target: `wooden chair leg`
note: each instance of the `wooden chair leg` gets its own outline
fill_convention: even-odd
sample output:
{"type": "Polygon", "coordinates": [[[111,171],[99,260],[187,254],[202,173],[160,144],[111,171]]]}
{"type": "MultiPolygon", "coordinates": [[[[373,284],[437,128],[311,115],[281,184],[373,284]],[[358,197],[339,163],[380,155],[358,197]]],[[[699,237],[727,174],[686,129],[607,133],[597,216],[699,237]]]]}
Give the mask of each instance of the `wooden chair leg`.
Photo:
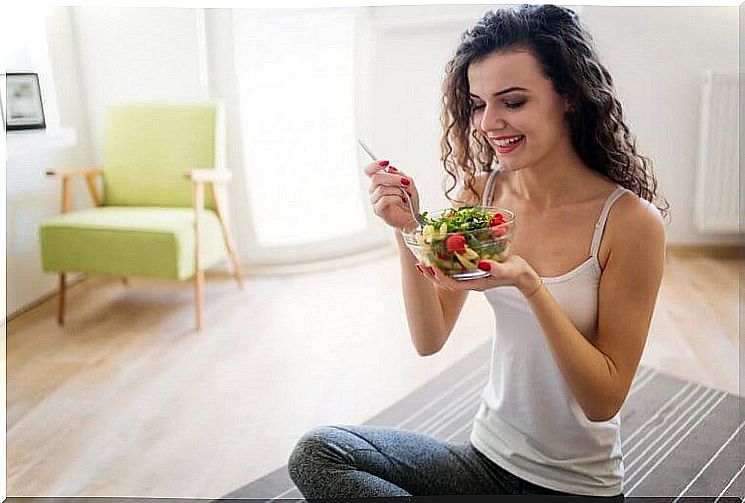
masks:
{"type": "Polygon", "coordinates": [[[233,271],[239,286],[239,288],[243,289],[243,274],[237,254],[233,238],[228,225],[227,224],[226,215],[220,194],[214,184],[211,184],[210,187],[215,207],[216,212],[222,231],[225,244],[233,267],[233,271]]]}
{"type": "Polygon", "coordinates": [[[202,320],[203,296],[204,272],[202,269],[198,269],[195,275],[195,306],[196,322],[197,330],[201,331],[203,325],[202,320]]]}
{"type": "Polygon", "coordinates": [[[58,325],[63,325],[64,321],[65,297],[66,290],[65,273],[59,273],[59,288],[58,311],[58,315],[57,317],[58,325]]]}
{"type": "Polygon", "coordinates": [[[201,331],[202,327],[202,300],[204,277],[204,273],[201,267],[201,239],[202,213],[204,205],[204,185],[201,183],[195,183],[193,187],[194,207],[195,211],[194,226],[195,246],[194,250],[195,270],[195,310],[197,331],[201,331]]]}
{"type": "Polygon", "coordinates": [[[233,266],[234,276],[235,276],[239,286],[239,288],[243,289],[243,273],[234,247],[231,243],[228,248],[229,255],[233,266]]]}

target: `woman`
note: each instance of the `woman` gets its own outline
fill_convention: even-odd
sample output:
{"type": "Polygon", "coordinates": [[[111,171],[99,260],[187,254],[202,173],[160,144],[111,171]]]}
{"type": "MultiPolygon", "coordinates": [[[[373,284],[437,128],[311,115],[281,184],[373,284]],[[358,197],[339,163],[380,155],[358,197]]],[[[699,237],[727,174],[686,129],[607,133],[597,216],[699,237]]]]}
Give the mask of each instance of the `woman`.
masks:
{"type": "Polygon", "coordinates": [[[420,264],[404,245],[400,230],[412,217],[400,194],[407,189],[418,204],[415,181],[383,160],[364,167],[370,179],[370,199],[376,214],[396,230],[407,316],[413,345],[421,356],[434,354],[445,345],[470,290],[483,291],[494,309],[497,324],[489,380],[484,390],[468,444],[454,444],[400,429],[363,426],[316,427],[301,438],[290,458],[289,471],[299,489],[307,498],[466,494],[568,494],[622,498],[623,470],[619,414],[642,355],[663,272],[665,251],[664,208],[655,208],[656,183],[648,160],[637,153],[607,71],[600,63],[589,35],[573,11],[551,5],[525,6],[488,13],[464,35],[453,59],[448,64],[444,85],[442,150],[445,169],[455,186],[461,185],[455,204],[480,204],[509,208],[519,216],[510,257],[503,262],[483,261],[478,264],[490,277],[457,282],[430,264],[420,264]]]}

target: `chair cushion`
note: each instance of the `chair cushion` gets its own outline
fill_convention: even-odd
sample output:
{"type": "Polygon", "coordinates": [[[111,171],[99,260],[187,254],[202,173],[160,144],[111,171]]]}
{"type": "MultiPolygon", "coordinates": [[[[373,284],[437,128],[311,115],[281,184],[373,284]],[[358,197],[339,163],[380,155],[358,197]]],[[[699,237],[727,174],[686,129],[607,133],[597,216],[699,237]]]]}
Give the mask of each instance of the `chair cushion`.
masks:
{"type": "MultiPolygon", "coordinates": [[[[184,280],[194,275],[194,212],[192,208],[132,207],[101,207],[71,212],[44,220],[40,228],[40,240],[43,270],[49,272],[78,272],[138,277],[157,277],[184,280]]],[[[218,218],[212,210],[204,210],[201,231],[201,261],[203,269],[212,266],[225,256],[225,247],[218,218]]]]}

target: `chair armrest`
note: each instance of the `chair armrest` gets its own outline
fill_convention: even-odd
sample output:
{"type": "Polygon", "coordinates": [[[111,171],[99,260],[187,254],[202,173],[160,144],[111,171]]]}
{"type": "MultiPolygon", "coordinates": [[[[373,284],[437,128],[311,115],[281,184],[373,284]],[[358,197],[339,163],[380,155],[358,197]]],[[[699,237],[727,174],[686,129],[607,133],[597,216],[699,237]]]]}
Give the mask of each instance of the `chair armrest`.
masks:
{"type": "Polygon", "coordinates": [[[91,168],[79,168],[61,169],[51,168],[46,170],[45,174],[50,177],[63,179],[68,179],[77,176],[103,175],[103,168],[93,167],[91,168]]]}
{"type": "Polygon", "coordinates": [[[70,184],[71,179],[77,176],[81,176],[85,177],[91,197],[96,207],[103,206],[103,201],[98,191],[95,181],[95,176],[103,176],[103,168],[94,167],[92,168],[48,169],[44,172],[47,176],[60,179],[62,183],[61,213],[66,213],[71,210],[72,198],[70,184]]]}
{"type": "Polygon", "coordinates": [[[227,171],[211,169],[195,169],[184,172],[184,177],[195,183],[225,183],[231,179],[231,173],[227,171]]]}

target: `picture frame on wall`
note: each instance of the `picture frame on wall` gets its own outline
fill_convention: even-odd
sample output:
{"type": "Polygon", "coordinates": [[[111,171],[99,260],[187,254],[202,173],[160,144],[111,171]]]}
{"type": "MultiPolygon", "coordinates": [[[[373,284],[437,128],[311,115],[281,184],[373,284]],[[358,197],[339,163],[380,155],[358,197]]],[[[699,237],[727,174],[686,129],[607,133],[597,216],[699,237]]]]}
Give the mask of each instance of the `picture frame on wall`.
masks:
{"type": "Polygon", "coordinates": [[[7,131],[18,130],[44,129],[46,126],[38,74],[34,73],[7,73],[6,78],[6,106],[5,123],[7,131]]]}

